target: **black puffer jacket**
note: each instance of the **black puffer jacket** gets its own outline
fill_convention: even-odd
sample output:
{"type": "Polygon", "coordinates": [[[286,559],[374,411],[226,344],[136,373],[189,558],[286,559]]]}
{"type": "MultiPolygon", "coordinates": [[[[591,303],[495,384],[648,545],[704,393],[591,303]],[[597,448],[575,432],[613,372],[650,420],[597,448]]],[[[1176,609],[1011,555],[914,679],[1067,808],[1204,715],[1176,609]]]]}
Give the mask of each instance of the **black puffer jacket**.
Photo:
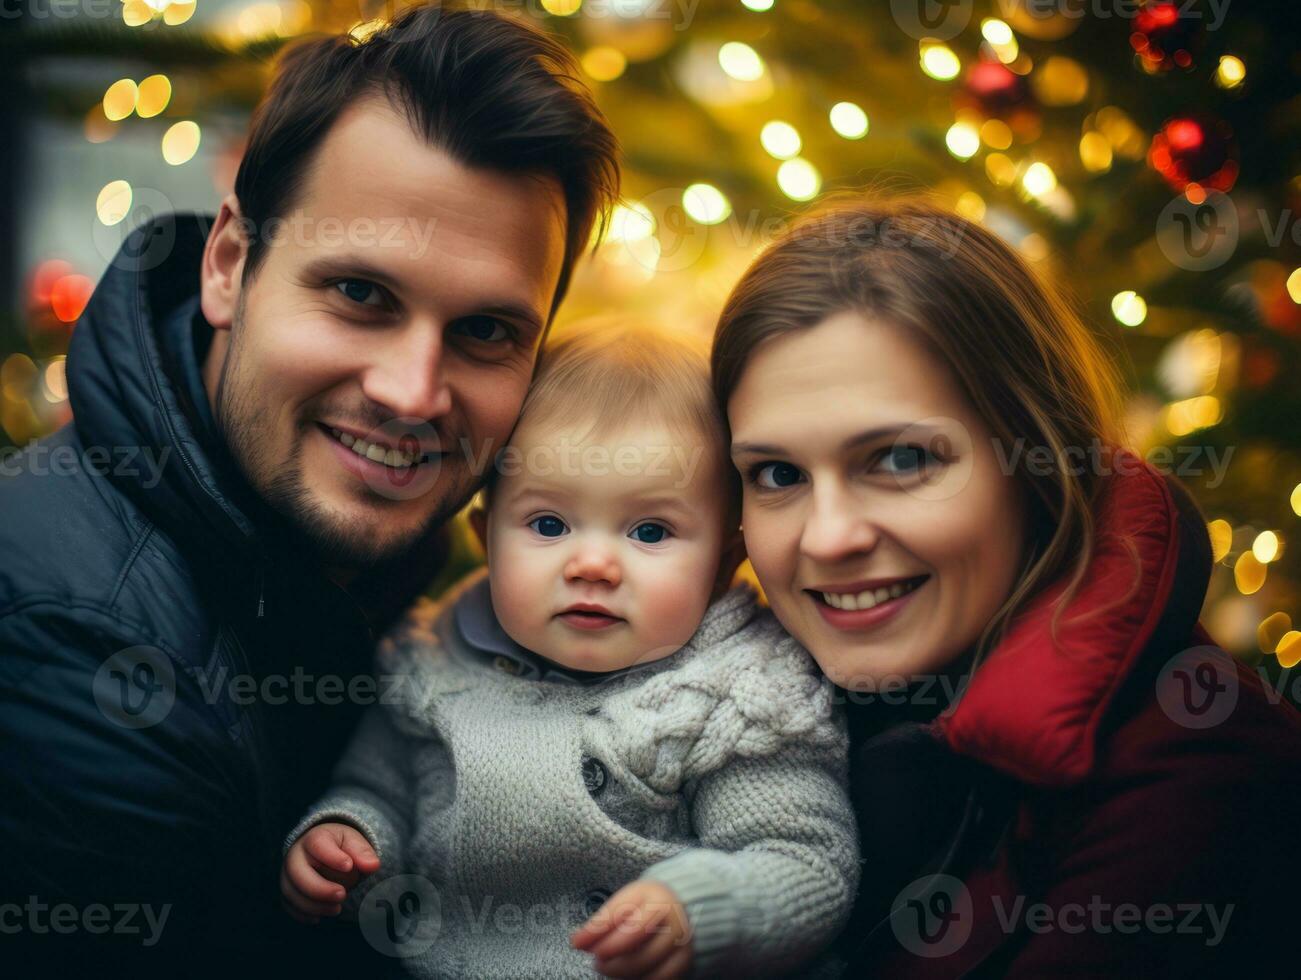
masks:
{"type": "MultiPolygon", "coordinates": [[[[180,962],[188,973],[253,953],[262,969],[310,931],[292,924],[277,905],[280,843],[323,786],[362,708],[381,693],[368,674],[375,638],[433,577],[444,556],[442,535],[416,549],[413,559],[376,570],[348,595],[290,542],[239,474],[211,426],[196,368],[212,335],[196,304],[199,264],[209,220],[169,214],[135,232],[102,280],[74,334],[67,373],[75,422],[5,462],[0,484],[0,910],[0,961],[20,948],[45,960],[80,955],[133,959],[156,975],[180,962]]],[[[325,948],[318,930],[308,945],[325,948]]]]}

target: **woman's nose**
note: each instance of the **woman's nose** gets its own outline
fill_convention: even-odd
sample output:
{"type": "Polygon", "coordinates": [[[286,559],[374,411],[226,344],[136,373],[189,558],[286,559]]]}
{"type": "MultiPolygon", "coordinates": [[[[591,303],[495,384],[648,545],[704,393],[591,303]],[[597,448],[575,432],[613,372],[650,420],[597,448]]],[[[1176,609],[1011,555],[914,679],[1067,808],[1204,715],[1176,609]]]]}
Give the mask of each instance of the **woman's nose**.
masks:
{"type": "Polygon", "coordinates": [[[800,541],[801,552],[806,557],[818,562],[831,563],[871,551],[875,548],[880,536],[879,529],[863,503],[845,489],[832,487],[811,493],[811,504],[800,541]]]}
{"type": "Polygon", "coordinates": [[[602,583],[615,587],[621,583],[621,569],[618,561],[609,549],[595,544],[588,544],[580,547],[568,560],[564,569],[566,581],[602,583]]]}

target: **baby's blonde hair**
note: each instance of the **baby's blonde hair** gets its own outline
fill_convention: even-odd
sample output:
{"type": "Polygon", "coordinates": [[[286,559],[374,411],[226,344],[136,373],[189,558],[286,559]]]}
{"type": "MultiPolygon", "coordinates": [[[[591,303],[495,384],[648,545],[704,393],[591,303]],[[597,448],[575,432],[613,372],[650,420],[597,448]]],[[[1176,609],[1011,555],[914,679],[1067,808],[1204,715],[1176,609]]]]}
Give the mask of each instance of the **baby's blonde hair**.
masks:
{"type": "Polygon", "coordinates": [[[629,424],[662,424],[673,433],[698,437],[717,461],[726,485],[729,528],[739,520],[739,482],[730,463],[727,430],[712,392],[707,338],[695,338],[633,317],[613,315],[583,319],[554,333],[541,352],[534,378],[524,401],[516,430],[540,424],[586,426],[579,439],[600,437],[629,424]]]}

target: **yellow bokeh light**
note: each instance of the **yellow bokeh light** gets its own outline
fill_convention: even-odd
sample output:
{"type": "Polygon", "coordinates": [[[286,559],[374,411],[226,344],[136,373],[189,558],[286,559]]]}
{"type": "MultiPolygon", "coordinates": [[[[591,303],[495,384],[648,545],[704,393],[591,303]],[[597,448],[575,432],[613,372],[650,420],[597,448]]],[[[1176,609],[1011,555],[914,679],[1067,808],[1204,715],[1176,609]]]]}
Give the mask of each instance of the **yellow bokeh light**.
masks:
{"type": "Polygon", "coordinates": [[[1216,519],[1208,522],[1208,532],[1211,542],[1213,562],[1219,562],[1229,553],[1232,541],[1232,527],[1228,522],[1222,519],[1216,519]]]}
{"type": "Polygon", "coordinates": [[[985,160],[986,174],[995,185],[1005,187],[1010,186],[1015,182],[1017,174],[1017,167],[1010,158],[1001,153],[991,153],[985,160]]]}
{"type": "Polygon", "coordinates": [[[172,86],[168,77],[163,74],[155,74],[144,79],[139,83],[136,107],[137,114],[143,118],[149,118],[158,115],[165,110],[172,96],[172,86]]]}
{"type": "Polygon", "coordinates": [[[843,101],[834,105],[830,111],[829,116],[832,127],[839,135],[847,139],[859,139],[865,136],[869,130],[869,118],[862,108],[853,102],[843,101]]]}
{"type": "Polygon", "coordinates": [[[685,189],[682,198],[682,205],[688,216],[700,224],[711,225],[719,223],[726,219],[732,212],[730,201],[717,187],[707,183],[695,183],[685,189]]]}
{"type": "Polygon", "coordinates": [[[986,203],[980,195],[970,190],[960,195],[955,205],[955,209],[959,215],[971,221],[976,222],[982,220],[986,212],[986,203]]]}
{"type": "Polygon", "coordinates": [[[932,78],[943,81],[951,80],[957,76],[961,69],[961,63],[956,54],[946,45],[932,42],[923,42],[920,51],[920,63],[923,71],[932,78]]]}
{"type": "Polygon", "coordinates": [[[1289,669],[1301,662],[1301,631],[1290,631],[1281,638],[1276,648],[1276,656],[1280,666],[1289,669]]]}
{"type": "Polygon", "coordinates": [[[1029,167],[1022,178],[1022,185],[1029,194],[1036,197],[1048,194],[1056,188],[1058,183],[1054,171],[1046,163],[1036,162],[1029,167]]]}
{"type": "Polygon", "coordinates": [[[1216,84],[1220,87],[1226,89],[1233,89],[1242,84],[1245,79],[1246,70],[1245,65],[1238,57],[1231,55],[1225,55],[1220,58],[1215,77],[1216,84]]]}
{"type": "Polygon", "coordinates": [[[93,143],[101,143],[112,139],[118,129],[118,124],[107,119],[105,115],[101,104],[97,104],[89,110],[84,120],[84,131],[87,141],[93,143]]]}
{"type": "Polygon", "coordinates": [[[742,0],[743,6],[752,11],[759,12],[764,12],[770,10],[774,5],[774,0],[742,0]]]}
{"type": "Polygon", "coordinates": [[[1301,483],[1292,489],[1290,497],[1290,503],[1295,514],[1301,517],[1301,483]]]}
{"type": "Polygon", "coordinates": [[[125,180],[114,180],[105,185],[98,194],[96,208],[98,220],[106,226],[113,226],[122,221],[130,211],[133,197],[132,186],[125,180]]]}
{"type": "Polygon", "coordinates": [[[1287,280],[1286,285],[1289,294],[1294,303],[1301,305],[1301,266],[1291,272],[1287,280]]]}
{"type": "Polygon", "coordinates": [[[1111,309],[1117,321],[1128,327],[1136,327],[1143,323],[1147,315],[1147,304],[1143,297],[1132,290],[1124,290],[1114,295],[1111,302],[1111,309]]]}
{"type": "Polygon", "coordinates": [[[784,160],[798,155],[802,146],[802,140],[797,130],[787,122],[773,119],[764,125],[760,134],[761,146],[774,158],[784,160]]]}
{"type": "Polygon", "coordinates": [[[1259,534],[1253,542],[1252,551],[1257,560],[1263,564],[1267,564],[1273,561],[1279,556],[1281,543],[1280,539],[1276,532],[1267,530],[1259,534]]]}
{"type": "Polygon", "coordinates": [[[1268,617],[1260,623],[1257,629],[1257,636],[1258,644],[1262,652],[1267,654],[1275,652],[1282,639],[1292,628],[1291,618],[1285,613],[1277,612],[1268,617]]]}
{"type": "Polygon", "coordinates": [[[975,127],[968,123],[958,122],[948,129],[945,139],[946,145],[950,153],[955,157],[961,160],[969,160],[980,148],[980,136],[975,127]]]}
{"type": "Polygon", "coordinates": [[[981,23],[981,31],[983,38],[992,45],[1005,45],[1013,42],[1015,38],[1011,27],[1003,20],[996,18],[984,18],[981,23]]]}
{"type": "Polygon", "coordinates": [[[144,0],[124,0],[122,11],[123,20],[127,27],[139,27],[152,21],[156,14],[156,10],[144,0]]]}
{"type": "Polygon", "coordinates": [[[582,0],[541,0],[541,5],[546,12],[555,16],[568,17],[578,12],[581,7],[582,0]]]}
{"type": "Polygon", "coordinates": [[[192,159],[199,147],[201,139],[201,131],[197,123],[188,120],[177,123],[168,129],[162,139],[162,151],[165,161],[174,166],[182,165],[192,159]]]}
{"type": "Polygon", "coordinates": [[[1013,133],[1010,127],[1000,119],[988,119],[981,124],[980,131],[980,137],[985,144],[996,150],[1004,150],[1009,148],[1013,141],[1013,133]]]}
{"type": "Polygon", "coordinates": [[[815,198],[821,188],[821,176],[817,169],[808,161],[798,157],[786,161],[779,167],[777,175],[778,186],[786,196],[797,201],[807,201],[815,198]]]}
{"type": "Polygon", "coordinates": [[[190,2],[175,2],[168,5],[163,14],[164,23],[170,26],[178,26],[187,22],[194,14],[197,7],[197,0],[190,0],[190,2]]]}
{"type": "Polygon", "coordinates": [[[764,63],[758,53],[750,46],[741,42],[727,42],[720,47],[718,56],[719,64],[727,75],[739,81],[755,81],[763,76],[765,69],[764,63]]]}
{"type": "Polygon", "coordinates": [[[1053,106],[1076,105],[1086,98],[1089,87],[1089,79],[1086,69],[1076,60],[1062,56],[1052,56],[1042,63],[1031,79],[1033,90],[1043,104],[1053,106]]]}
{"type": "Polygon", "coordinates": [[[611,241],[630,242],[648,239],[655,232],[655,220],[649,209],[638,201],[618,204],[612,211],[609,226],[608,236],[611,241]]]}
{"type": "Polygon", "coordinates": [[[1234,565],[1234,572],[1235,584],[1240,592],[1245,595],[1253,594],[1263,587],[1267,576],[1267,567],[1258,561],[1251,552],[1244,552],[1234,565]]]}
{"type": "Polygon", "coordinates": [[[616,79],[624,73],[627,63],[625,55],[617,49],[607,46],[597,46],[588,50],[582,57],[581,61],[584,71],[595,80],[604,82],[616,79]]]}
{"type": "Polygon", "coordinates": [[[43,378],[45,386],[47,400],[53,403],[59,403],[66,400],[68,396],[66,378],[66,355],[57,355],[47,364],[43,378]]]}
{"type": "Polygon", "coordinates": [[[103,108],[104,114],[110,121],[120,121],[130,115],[136,108],[138,93],[138,87],[133,80],[124,78],[115,82],[107,89],[103,98],[103,108]]]}
{"type": "Polygon", "coordinates": [[[1095,131],[1091,131],[1084,134],[1080,141],[1079,148],[1079,154],[1084,167],[1092,173],[1104,173],[1111,168],[1113,161],[1113,150],[1111,144],[1102,134],[1095,131]]]}
{"type": "Polygon", "coordinates": [[[1173,403],[1167,406],[1164,419],[1167,430],[1176,437],[1182,437],[1196,430],[1216,425],[1222,418],[1222,407],[1218,399],[1212,396],[1200,396],[1173,403]]]}

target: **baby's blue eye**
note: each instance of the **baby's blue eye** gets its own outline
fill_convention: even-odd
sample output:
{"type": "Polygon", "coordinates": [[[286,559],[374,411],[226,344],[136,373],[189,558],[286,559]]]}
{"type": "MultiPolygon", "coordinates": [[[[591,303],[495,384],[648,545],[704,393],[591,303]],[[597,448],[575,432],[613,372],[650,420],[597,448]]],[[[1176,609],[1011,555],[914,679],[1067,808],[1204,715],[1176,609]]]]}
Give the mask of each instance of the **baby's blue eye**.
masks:
{"type": "Polygon", "coordinates": [[[544,537],[557,537],[563,534],[567,529],[563,521],[556,517],[548,515],[537,518],[530,522],[528,526],[544,537]]]}
{"type": "Polygon", "coordinates": [[[651,522],[639,524],[630,534],[642,543],[660,543],[668,534],[667,529],[661,525],[651,522]]]}

